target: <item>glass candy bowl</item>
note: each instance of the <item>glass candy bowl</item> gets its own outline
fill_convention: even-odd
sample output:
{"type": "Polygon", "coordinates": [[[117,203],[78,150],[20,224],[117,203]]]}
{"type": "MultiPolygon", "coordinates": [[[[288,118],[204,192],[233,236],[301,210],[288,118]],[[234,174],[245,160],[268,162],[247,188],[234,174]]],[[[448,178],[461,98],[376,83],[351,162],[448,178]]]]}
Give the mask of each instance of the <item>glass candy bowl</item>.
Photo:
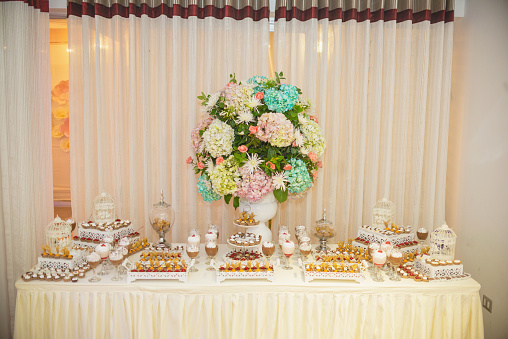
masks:
{"type": "Polygon", "coordinates": [[[165,235],[170,229],[174,222],[175,218],[175,214],[174,210],[171,205],[165,202],[164,199],[163,192],[161,192],[161,199],[159,203],[154,204],[150,211],[149,216],[149,220],[153,229],[158,233],[159,240],[155,247],[162,248],[170,248],[170,244],[166,242],[165,235]]]}
{"type": "Polygon", "coordinates": [[[335,236],[335,231],[333,223],[330,221],[326,220],[326,209],[324,209],[322,219],[318,220],[315,225],[312,232],[315,237],[319,239],[320,245],[316,248],[317,252],[330,250],[327,245],[327,240],[335,236]]]}

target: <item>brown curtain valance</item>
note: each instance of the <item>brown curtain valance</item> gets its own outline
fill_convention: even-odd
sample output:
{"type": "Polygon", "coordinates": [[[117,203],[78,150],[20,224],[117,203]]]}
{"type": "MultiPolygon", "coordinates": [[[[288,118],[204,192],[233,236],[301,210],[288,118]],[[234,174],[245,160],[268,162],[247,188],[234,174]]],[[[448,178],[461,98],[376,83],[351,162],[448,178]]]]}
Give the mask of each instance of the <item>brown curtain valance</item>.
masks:
{"type": "Polygon", "coordinates": [[[275,20],[284,19],[287,21],[294,20],[304,21],[312,19],[317,19],[340,20],[344,21],[355,20],[359,22],[369,20],[370,22],[395,20],[399,22],[410,20],[414,23],[425,21],[429,21],[432,23],[454,21],[454,0],[277,0],[276,5],[275,20]]]}
{"type": "Polygon", "coordinates": [[[49,0],[0,0],[0,2],[19,1],[26,3],[28,6],[33,7],[36,9],[38,9],[42,12],[49,12],[49,0]]]}
{"type": "Polygon", "coordinates": [[[269,18],[269,0],[68,0],[67,8],[68,16],[88,16],[92,17],[99,16],[106,18],[111,18],[115,16],[127,17],[132,16],[140,17],[145,15],[151,18],[155,18],[160,16],[188,18],[195,17],[202,19],[208,17],[213,17],[219,19],[227,17],[239,20],[250,18],[256,21],[269,18]]]}

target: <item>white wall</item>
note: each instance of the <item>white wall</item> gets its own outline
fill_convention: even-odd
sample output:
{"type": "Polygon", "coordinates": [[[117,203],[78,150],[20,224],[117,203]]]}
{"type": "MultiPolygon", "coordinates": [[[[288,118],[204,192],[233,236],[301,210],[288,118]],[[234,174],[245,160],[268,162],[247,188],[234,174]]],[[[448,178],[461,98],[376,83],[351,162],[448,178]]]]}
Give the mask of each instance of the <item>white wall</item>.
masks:
{"type": "Polygon", "coordinates": [[[467,0],[464,18],[455,20],[454,53],[452,75],[452,105],[450,115],[450,132],[447,183],[446,219],[458,234],[456,257],[463,260],[466,272],[470,273],[482,285],[481,292],[493,300],[493,313],[483,311],[486,338],[508,338],[508,257],[506,244],[508,240],[508,18],[508,0],[467,0]]]}

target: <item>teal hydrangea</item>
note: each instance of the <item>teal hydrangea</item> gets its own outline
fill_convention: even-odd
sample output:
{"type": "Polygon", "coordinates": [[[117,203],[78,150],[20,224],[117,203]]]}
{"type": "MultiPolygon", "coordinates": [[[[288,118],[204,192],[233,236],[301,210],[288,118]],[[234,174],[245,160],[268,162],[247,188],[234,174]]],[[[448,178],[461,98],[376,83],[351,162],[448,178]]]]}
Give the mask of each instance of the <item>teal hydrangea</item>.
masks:
{"type": "Polygon", "coordinates": [[[264,101],[268,108],[273,111],[280,113],[286,112],[292,109],[297,102],[299,94],[298,90],[295,86],[286,84],[282,84],[279,90],[272,88],[265,91],[264,101]]]}
{"type": "Polygon", "coordinates": [[[247,84],[256,85],[253,87],[254,93],[258,92],[262,92],[264,93],[266,89],[266,81],[269,79],[264,76],[254,76],[247,80],[247,84]]]}
{"type": "Polygon", "coordinates": [[[197,188],[199,193],[202,197],[204,201],[211,203],[220,199],[221,197],[220,195],[215,193],[212,188],[211,182],[206,174],[203,174],[199,179],[197,183],[197,188]]]}
{"type": "Polygon", "coordinates": [[[292,166],[291,170],[287,170],[285,171],[288,182],[288,188],[290,193],[295,194],[302,193],[307,189],[311,187],[311,178],[305,164],[301,159],[292,158],[287,162],[292,166]]]}

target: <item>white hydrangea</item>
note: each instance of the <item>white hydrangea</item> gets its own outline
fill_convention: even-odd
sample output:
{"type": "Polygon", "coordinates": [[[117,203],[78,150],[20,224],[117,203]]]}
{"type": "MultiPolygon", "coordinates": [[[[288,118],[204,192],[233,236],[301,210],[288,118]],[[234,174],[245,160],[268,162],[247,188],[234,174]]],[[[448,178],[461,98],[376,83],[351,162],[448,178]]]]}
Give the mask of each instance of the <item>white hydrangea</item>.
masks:
{"type": "Polygon", "coordinates": [[[318,157],[321,157],[324,153],[326,146],[325,138],[321,129],[317,123],[309,119],[304,116],[300,115],[299,117],[300,129],[303,136],[303,144],[300,149],[302,153],[306,155],[312,152],[316,153],[318,157]]]}
{"type": "Polygon", "coordinates": [[[221,121],[222,120],[215,119],[203,134],[202,136],[205,149],[212,157],[216,158],[220,156],[226,156],[230,154],[233,150],[232,146],[234,139],[234,132],[233,128],[226,123],[221,121]]]}

